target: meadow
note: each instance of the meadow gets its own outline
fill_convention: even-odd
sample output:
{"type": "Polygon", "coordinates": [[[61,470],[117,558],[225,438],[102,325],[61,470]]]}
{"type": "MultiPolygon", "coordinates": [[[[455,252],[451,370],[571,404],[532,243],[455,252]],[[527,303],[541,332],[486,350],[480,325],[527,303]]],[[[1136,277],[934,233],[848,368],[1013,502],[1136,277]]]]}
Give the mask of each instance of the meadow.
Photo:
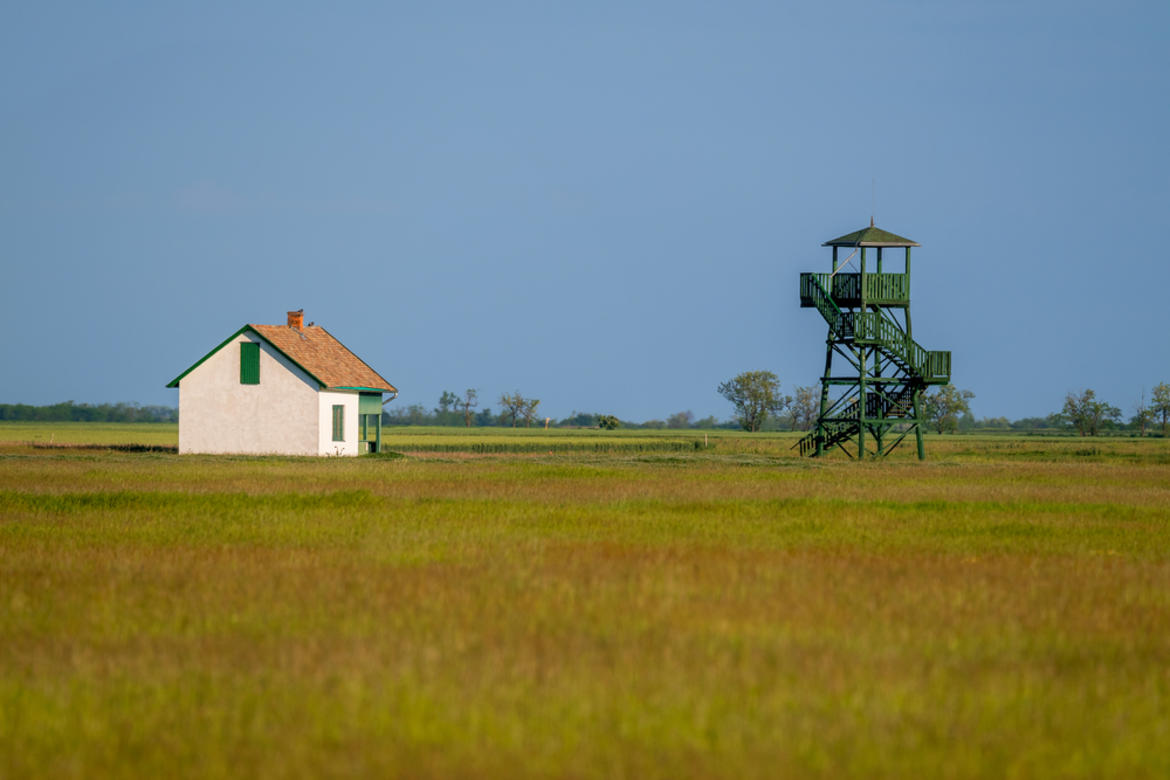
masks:
{"type": "Polygon", "coordinates": [[[400,456],[330,459],[188,456],[55,445],[173,444],[174,426],[18,430],[0,427],[0,776],[552,776],[591,777],[1090,776],[1165,777],[1170,766],[1170,440],[930,436],[926,463],[914,461],[911,448],[883,463],[798,459],[791,434],[667,432],[389,430],[386,441],[400,456]]]}

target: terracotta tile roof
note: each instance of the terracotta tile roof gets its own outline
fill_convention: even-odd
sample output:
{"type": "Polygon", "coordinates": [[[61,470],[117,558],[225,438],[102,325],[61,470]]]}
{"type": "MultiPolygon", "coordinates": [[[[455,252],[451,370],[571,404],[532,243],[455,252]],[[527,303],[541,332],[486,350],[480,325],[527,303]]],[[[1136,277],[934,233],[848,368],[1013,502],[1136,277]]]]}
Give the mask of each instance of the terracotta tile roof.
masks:
{"type": "Polygon", "coordinates": [[[367,388],[389,392],[397,392],[394,387],[323,328],[315,325],[307,326],[300,330],[284,325],[267,325],[252,324],[248,326],[329,388],[350,387],[367,388]]]}

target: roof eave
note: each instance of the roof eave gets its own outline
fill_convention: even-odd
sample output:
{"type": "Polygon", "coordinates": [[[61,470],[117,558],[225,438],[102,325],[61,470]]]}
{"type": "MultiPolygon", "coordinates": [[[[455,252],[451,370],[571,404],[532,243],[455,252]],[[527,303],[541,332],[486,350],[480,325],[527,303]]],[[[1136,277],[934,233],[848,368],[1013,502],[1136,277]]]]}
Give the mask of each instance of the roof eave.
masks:
{"type": "Polygon", "coordinates": [[[886,248],[895,247],[919,247],[922,245],[913,241],[905,242],[885,242],[863,241],[853,241],[849,242],[843,241],[831,241],[821,244],[825,247],[882,247],[886,248]]]}
{"type": "Polygon", "coordinates": [[[326,389],[330,390],[341,390],[365,392],[390,393],[398,393],[397,389],[387,383],[387,388],[382,388],[363,386],[331,386],[326,389]]]}
{"type": "Polygon", "coordinates": [[[246,331],[250,331],[284,357],[318,384],[319,388],[325,388],[327,384],[290,356],[283,350],[250,324],[246,324],[239,329],[205,355],[198,361],[165,386],[169,388],[178,388],[181,380],[217,352],[246,331]]]}
{"type": "MultiPolygon", "coordinates": [[[[378,392],[392,392],[397,394],[398,390],[376,370],[350,349],[323,327],[320,328],[324,332],[358,361],[368,369],[372,374],[385,383],[386,387],[390,390],[381,390],[378,392]]],[[[374,387],[370,390],[376,390],[374,387]]]]}
{"type": "Polygon", "coordinates": [[[244,332],[251,329],[250,325],[246,324],[229,336],[222,342],[207,353],[173,380],[165,386],[168,388],[177,388],[181,380],[195,369],[201,365],[213,355],[244,332]]]}

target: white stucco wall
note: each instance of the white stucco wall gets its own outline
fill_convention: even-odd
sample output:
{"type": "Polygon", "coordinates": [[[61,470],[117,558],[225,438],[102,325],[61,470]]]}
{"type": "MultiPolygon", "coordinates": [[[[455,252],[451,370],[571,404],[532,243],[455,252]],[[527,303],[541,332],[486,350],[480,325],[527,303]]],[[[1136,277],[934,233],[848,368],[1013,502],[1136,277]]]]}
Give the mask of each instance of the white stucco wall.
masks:
{"type": "MultiPolygon", "coordinates": [[[[184,377],[179,384],[179,453],[222,453],[315,455],[320,453],[318,384],[269,345],[250,333],[244,333],[223,347],[184,377]],[[260,382],[256,385],[240,385],[240,350],[238,342],[253,341],[260,344],[260,382]]],[[[353,448],[356,455],[356,428],[353,448]]],[[[324,432],[328,438],[332,428],[324,432]]],[[[354,416],[356,422],[356,394],[354,416]]]]}
{"type": "Polygon", "coordinates": [[[319,402],[318,411],[318,453],[324,455],[359,455],[358,441],[359,431],[359,394],[354,392],[322,391],[318,393],[319,402]],[[333,441],[333,405],[344,405],[344,442],[333,441]]]}

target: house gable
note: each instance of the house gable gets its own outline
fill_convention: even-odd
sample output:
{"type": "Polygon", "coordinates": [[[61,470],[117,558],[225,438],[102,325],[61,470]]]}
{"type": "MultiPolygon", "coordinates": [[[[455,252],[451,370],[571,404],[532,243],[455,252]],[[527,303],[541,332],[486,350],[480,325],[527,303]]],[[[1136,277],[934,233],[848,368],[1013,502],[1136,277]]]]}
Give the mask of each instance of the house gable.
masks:
{"type": "Polygon", "coordinates": [[[323,388],[327,385],[311,372],[282,350],[262,333],[250,324],[246,324],[214,348],[165,386],[169,388],[178,388],[181,380],[226,346],[234,342],[242,334],[249,332],[257,337],[270,346],[317,383],[319,388],[323,388]]]}

